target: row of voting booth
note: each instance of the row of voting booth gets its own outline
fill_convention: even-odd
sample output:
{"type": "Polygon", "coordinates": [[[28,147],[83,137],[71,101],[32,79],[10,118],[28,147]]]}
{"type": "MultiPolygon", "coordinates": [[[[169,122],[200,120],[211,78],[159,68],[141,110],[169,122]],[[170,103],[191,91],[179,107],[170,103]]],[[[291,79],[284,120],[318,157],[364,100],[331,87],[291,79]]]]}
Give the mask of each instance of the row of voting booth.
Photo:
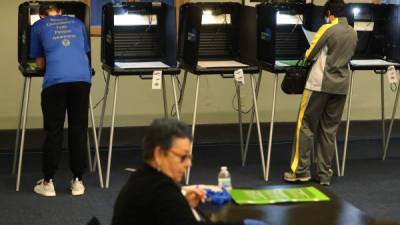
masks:
{"type": "MultiPolygon", "coordinates": [[[[118,81],[124,76],[138,76],[143,79],[152,79],[153,85],[162,88],[164,107],[164,116],[168,116],[165,82],[167,77],[171,78],[176,115],[179,120],[186,84],[186,80],[189,73],[196,75],[196,82],[192,126],[192,133],[195,134],[200,78],[205,75],[218,75],[226,79],[235,79],[238,101],[240,101],[239,84],[245,73],[250,76],[252,91],[253,105],[249,128],[245,139],[242,124],[241,108],[238,109],[239,130],[242,164],[245,164],[252,127],[255,119],[263,177],[268,181],[272,145],[278,75],[284,73],[302,59],[313,35],[324,22],[324,7],[302,3],[260,3],[255,7],[229,2],[185,3],[180,8],[178,28],[175,7],[160,2],[128,2],[115,4],[105,4],[102,9],[101,55],[102,69],[107,72],[106,83],[98,133],[96,135],[92,104],[91,100],[89,109],[95,148],[95,161],[91,163],[90,148],[88,143],[89,164],[91,169],[97,167],[101,188],[103,183],[98,147],[100,141],[111,77],[114,77],[114,87],[105,188],[109,187],[115,117],[118,95],[118,81]],[[272,96],[272,109],[269,132],[267,156],[265,158],[257,102],[260,86],[263,69],[275,75],[272,96]],[[180,89],[174,84],[183,69],[182,85],[180,89]]],[[[358,31],[359,41],[354,60],[350,66],[352,71],[361,70],[374,70],[381,75],[383,88],[383,75],[389,65],[399,66],[400,58],[400,6],[390,5],[376,5],[364,3],[353,3],[348,5],[347,15],[349,22],[358,31]]],[[[24,82],[15,149],[14,170],[18,170],[16,190],[19,191],[31,79],[35,77],[42,77],[44,73],[35,67],[33,59],[29,58],[30,38],[30,30],[33,23],[39,19],[38,8],[42,2],[24,2],[19,8],[18,47],[19,70],[24,77],[24,82]]],[[[59,4],[65,15],[75,16],[83,21],[89,30],[90,12],[85,4],[78,2],[65,2],[54,2],[59,4]]],[[[338,175],[344,173],[352,91],[350,87],[345,146],[343,153],[342,169],[339,169],[339,159],[336,151],[338,175]]],[[[390,136],[390,128],[386,141],[387,149],[390,136]]],[[[187,171],[186,181],[188,184],[190,171],[187,171]]],[[[353,79],[353,73],[351,74],[351,88],[353,79]]]]}

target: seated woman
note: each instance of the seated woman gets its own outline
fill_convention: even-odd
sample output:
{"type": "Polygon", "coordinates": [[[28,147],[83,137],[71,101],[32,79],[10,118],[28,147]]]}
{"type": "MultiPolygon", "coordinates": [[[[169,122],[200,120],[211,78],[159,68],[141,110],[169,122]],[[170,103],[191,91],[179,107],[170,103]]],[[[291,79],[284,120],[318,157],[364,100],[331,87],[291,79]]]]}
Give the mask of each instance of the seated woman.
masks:
{"type": "MultiPolygon", "coordinates": [[[[197,222],[190,208],[196,208],[206,197],[204,191],[197,189],[186,190],[185,197],[182,193],[179,185],[186,171],[191,165],[191,158],[190,147],[192,143],[192,137],[191,132],[187,125],[177,120],[167,119],[156,119],[148,129],[143,140],[143,159],[145,163],[132,175],[121,191],[115,204],[112,225],[184,225],[209,224],[211,223],[197,222]]],[[[251,225],[266,225],[263,222],[254,220],[247,219],[238,224],[251,225]]],[[[221,222],[215,224],[226,224],[221,222]]]]}

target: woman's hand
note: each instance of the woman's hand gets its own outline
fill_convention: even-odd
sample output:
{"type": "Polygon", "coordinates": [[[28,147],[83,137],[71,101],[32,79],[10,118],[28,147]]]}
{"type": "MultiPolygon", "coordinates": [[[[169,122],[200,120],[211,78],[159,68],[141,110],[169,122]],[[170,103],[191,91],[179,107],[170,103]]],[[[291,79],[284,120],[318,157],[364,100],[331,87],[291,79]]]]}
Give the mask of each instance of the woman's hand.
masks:
{"type": "Polygon", "coordinates": [[[205,202],[206,198],[206,194],[204,190],[199,188],[186,188],[184,189],[185,193],[185,197],[189,204],[191,208],[196,208],[200,203],[201,202],[205,202]]]}

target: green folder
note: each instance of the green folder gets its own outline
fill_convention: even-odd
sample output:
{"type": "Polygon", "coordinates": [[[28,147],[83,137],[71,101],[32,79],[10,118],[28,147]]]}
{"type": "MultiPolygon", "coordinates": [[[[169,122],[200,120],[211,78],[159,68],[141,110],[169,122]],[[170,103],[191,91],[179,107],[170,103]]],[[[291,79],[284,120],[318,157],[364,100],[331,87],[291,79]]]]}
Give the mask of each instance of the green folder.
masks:
{"type": "Polygon", "coordinates": [[[273,189],[233,189],[229,191],[233,199],[236,203],[240,205],[249,204],[269,204],[289,202],[306,202],[329,201],[329,197],[314,187],[308,187],[281,188],[273,189]]]}
{"type": "Polygon", "coordinates": [[[39,68],[36,63],[32,62],[31,62],[27,63],[27,64],[29,68],[29,69],[34,70],[39,69],[39,68]]]}
{"type": "Polygon", "coordinates": [[[300,60],[300,63],[299,60],[278,60],[279,63],[283,65],[290,66],[294,66],[298,65],[300,66],[304,64],[303,60],[300,60]]]}

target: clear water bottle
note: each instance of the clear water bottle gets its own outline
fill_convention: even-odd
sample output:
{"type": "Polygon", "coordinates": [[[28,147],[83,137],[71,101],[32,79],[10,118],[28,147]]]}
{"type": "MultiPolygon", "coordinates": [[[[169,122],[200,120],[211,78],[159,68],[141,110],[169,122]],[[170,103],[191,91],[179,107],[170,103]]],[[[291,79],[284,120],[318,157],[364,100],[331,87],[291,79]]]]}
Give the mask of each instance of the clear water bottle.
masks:
{"type": "Polygon", "coordinates": [[[222,166],[218,175],[218,186],[227,190],[233,189],[232,188],[231,181],[231,177],[229,172],[226,166],[222,166]]]}

